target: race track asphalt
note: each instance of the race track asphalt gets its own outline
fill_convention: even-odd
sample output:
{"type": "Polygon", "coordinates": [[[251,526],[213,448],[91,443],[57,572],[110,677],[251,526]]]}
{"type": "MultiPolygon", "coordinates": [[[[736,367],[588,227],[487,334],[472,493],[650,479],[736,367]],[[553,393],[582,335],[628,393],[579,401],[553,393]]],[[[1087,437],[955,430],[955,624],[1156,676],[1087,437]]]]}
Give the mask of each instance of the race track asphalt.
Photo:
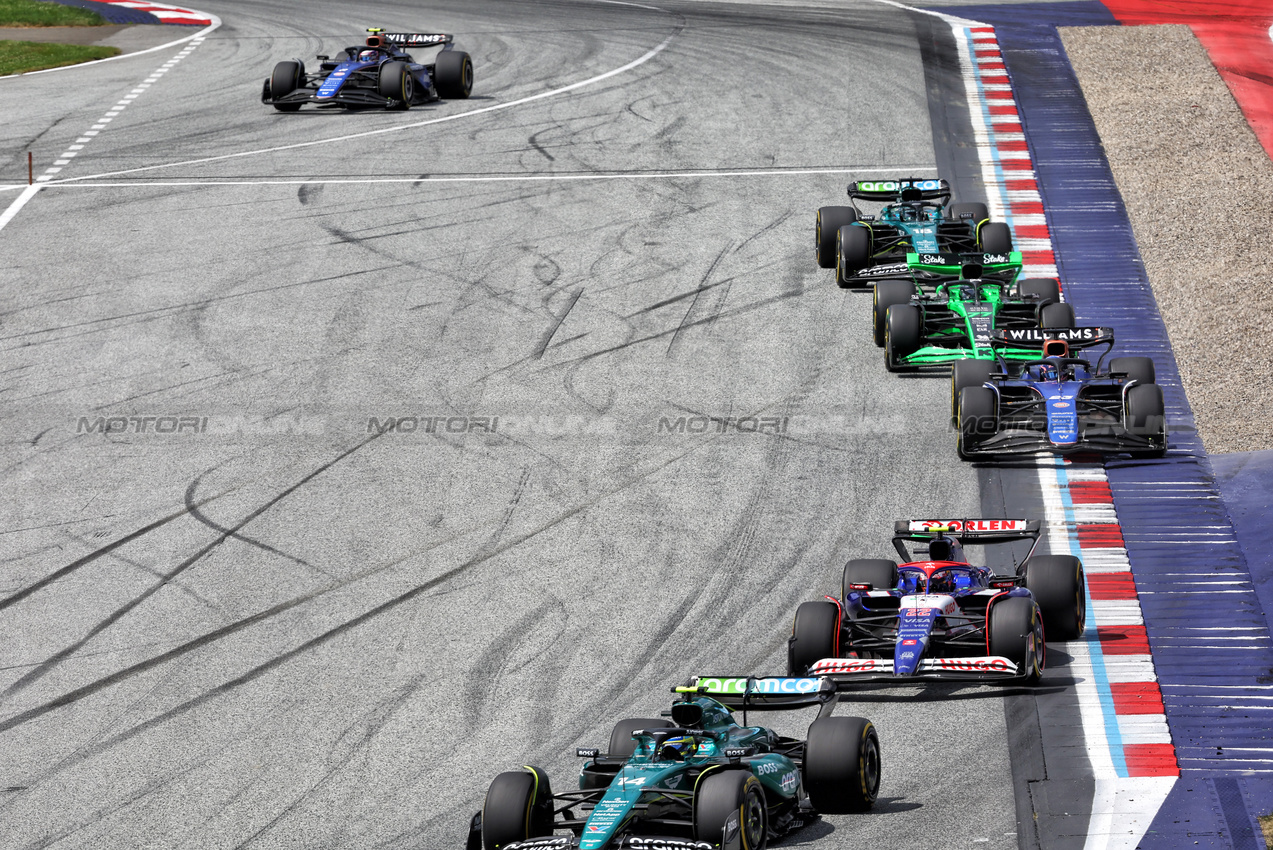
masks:
{"type": "MultiPolygon", "coordinates": [[[[954,459],[945,379],[889,376],[869,336],[869,294],[840,291],[812,259],[813,210],[840,201],[849,178],[932,173],[936,162],[914,20],[870,1],[835,9],[676,2],[507,2],[341,4],[203,0],[225,24],[136,99],[1,230],[0,344],[4,348],[0,624],[0,847],[456,847],[493,774],[525,763],[543,765],[560,788],[573,783],[575,746],[604,745],[613,722],[665,708],[669,687],[694,673],[782,673],[789,622],[799,602],[837,590],[844,559],[885,555],[894,518],[979,513],[977,472],[954,459]],[[274,112],[258,99],[274,61],[337,51],[370,27],[453,32],[476,64],[475,97],[393,113],[274,112]],[[200,423],[170,434],[153,433],[165,416],[200,423]],[[388,417],[415,431],[381,431],[388,417]]],[[[869,816],[828,818],[785,844],[909,848],[1017,846],[1002,696],[988,688],[877,691],[837,710],[873,718],[885,748],[882,802],[869,816]]],[[[0,83],[0,181],[25,183],[26,150],[44,167],[176,51],[0,83]]],[[[793,715],[773,725],[797,733],[812,717],[793,715]]]]}

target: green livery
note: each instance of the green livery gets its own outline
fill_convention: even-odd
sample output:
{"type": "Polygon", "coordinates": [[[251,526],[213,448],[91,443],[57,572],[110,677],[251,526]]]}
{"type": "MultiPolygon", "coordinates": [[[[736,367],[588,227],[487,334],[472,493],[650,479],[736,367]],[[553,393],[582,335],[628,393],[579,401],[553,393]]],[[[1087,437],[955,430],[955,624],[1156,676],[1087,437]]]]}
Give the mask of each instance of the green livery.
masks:
{"type": "MultiPolygon", "coordinates": [[[[925,366],[943,365],[964,359],[994,360],[996,354],[990,343],[995,330],[1025,328],[1065,328],[1074,326],[1073,307],[1060,301],[1059,283],[1051,279],[1020,279],[1021,254],[1015,252],[999,255],[984,254],[984,262],[975,263],[968,256],[908,254],[907,265],[920,274],[945,276],[947,281],[929,286],[919,281],[885,281],[877,284],[872,308],[876,343],[885,349],[886,365],[890,371],[906,371],[925,366]]],[[[1037,351],[999,347],[997,356],[1011,360],[1037,359],[1037,351]]]]}
{"type": "Polygon", "coordinates": [[[615,725],[608,750],[578,749],[584,760],[576,790],[553,793],[545,772],[530,765],[498,775],[491,785],[482,811],[473,817],[466,850],[613,850],[618,847],[669,850],[752,850],[817,820],[822,815],[865,811],[878,796],[880,772],[879,740],[872,724],[863,718],[830,716],[835,704],[835,686],[827,679],[815,677],[700,677],[673,691],[681,696],[664,717],[626,719],[615,725]],[[787,738],[765,727],[747,723],[750,712],[811,707],[821,708],[805,740],[787,738]],[[733,715],[742,708],[742,723],[733,715]]]}

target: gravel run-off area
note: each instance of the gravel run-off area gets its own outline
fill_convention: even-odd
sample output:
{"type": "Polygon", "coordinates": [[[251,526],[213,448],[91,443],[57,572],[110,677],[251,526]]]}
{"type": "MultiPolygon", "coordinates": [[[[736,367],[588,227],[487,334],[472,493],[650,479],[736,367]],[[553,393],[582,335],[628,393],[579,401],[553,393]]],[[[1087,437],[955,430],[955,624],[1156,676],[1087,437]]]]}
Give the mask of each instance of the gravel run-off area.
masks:
{"type": "Polygon", "coordinates": [[[1273,203],[1273,165],[1204,50],[1187,26],[1062,28],[1060,32],[1098,130],[1133,227],[1159,308],[1165,321],[1202,439],[1209,453],[1273,449],[1273,379],[1273,299],[1268,291],[1273,252],[1268,223],[1273,203]]]}

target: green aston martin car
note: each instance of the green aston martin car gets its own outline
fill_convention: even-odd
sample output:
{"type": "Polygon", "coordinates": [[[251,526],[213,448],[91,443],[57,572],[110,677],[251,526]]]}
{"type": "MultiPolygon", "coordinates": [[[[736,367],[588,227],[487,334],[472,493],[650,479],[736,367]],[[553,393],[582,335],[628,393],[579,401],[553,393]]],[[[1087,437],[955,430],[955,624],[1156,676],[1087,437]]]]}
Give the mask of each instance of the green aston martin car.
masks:
{"type": "Polygon", "coordinates": [[[699,677],[674,690],[680,697],[663,718],[633,718],[616,723],[607,752],[583,747],[576,752],[584,759],[577,789],[554,793],[545,772],[529,765],[495,776],[481,812],[472,817],[467,850],[510,850],[646,848],[650,850],[762,850],[769,841],[807,825],[823,815],[861,812],[874,805],[880,785],[880,746],[874,726],[864,718],[830,716],[835,703],[835,684],[824,678],[699,677]],[[748,713],[811,707],[821,708],[803,741],[748,723],[748,713]]]}

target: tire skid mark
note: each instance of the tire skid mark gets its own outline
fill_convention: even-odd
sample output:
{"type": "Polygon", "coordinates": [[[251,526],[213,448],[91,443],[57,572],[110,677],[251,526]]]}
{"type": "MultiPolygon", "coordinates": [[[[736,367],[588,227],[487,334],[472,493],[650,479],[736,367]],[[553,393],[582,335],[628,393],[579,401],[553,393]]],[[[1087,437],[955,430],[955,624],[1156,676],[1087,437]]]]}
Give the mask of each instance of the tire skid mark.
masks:
{"type": "Polygon", "coordinates": [[[531,359],[540,360],[557,332],[582,295],[585,290],[581,287],[574,292],[571,299],[554,323],[545,333],[537,347],[531,359]]]}
{"type": "MultiPolygon", "coordinates": [[[[466,572],[524,543],[677,463],[720,437],[700,442],[644,471],[625,480],[594,498],[573,507],[483,555],[472,558],[334,627],[210,690],[74,756],[63,766],[70,766],[107,750],[221,695],[249,683],[291,660],[408,602],[466,572]]],[[[0,721],[0,733],[13,729],[116,684],[329,592],[334,586],[289,600],[193,639],[157,656],[144,660],[20,713],[0,721]]],[[[393,562],[374,568],[344,584],[396,565],[410,555],[393,562]]],[[[370,438],[343,455],[347,456],[368,443],[370,438]]]]}
{"type": "MultiPolygon", "coordinates": [[[[19,692],[49,672],[60,663],[136,608],[227,540],[236,532],[266,512],[318,476],[380,437],[382,433],[376,433],[319,467],[254,510],[211,542],[161,576],[159,581],[97,623],[80,639],[51,656],[31,671],[18,679],[0,694],[0,698],[7,697],[19,692]]],[[[199,480],[197,477],[187,490],[188,501],[199,480]]],[[[9,721],[0,724],[0,732],[10,728],[9,721]]],[[[39,708],[31,710],[43,713],[39,708]]]]}
{"type": "Polygon", "coordinates": [[[666,330],[638,338],[577,357],[570,361],[564,361],[553,366],[569,365],[575,362],[595,359],[635,345],[660,339],[700,325],[713,323],[719,318],[727,318],[752,312],[803,294],[798,292],[788,292],[746,305],[733,310],[717,313],[709,317],[680,325],[676,328],[666,330]]]}
{"type": "MultiPolygon", "coordinates": [[[[121,537],[56,570],[44,578],[0,600],[0,611],[12,606],[52,583],[124,545],[140,538],[189,513],[191,509],[191,503],[188,499],[185,507],[121,537]]],[[[233,491],[227,490],[192,504],[197,508],[221,498],[233,491]]]]}
{"type": "Polygon", "coordinates": [[[337,746],[348,739],[348,750],[316,780],[301,792],[273,818],[247,838],[236,845],[234,850],[244,850],[268,833],[316,792],[324,787],[356,757],[379,733],[418,690],[432,679],[426,674],[418,674],[394,690],[390,699],[381,703],[346,728],[336,742],[337,746]]]}
{"type": "MultiPolygon", "coordinates": [[[[701,295],[706,290],[708,282],[726,254],[735,246],[730,241],[716,256],[703,276],[686,313],[678,327],[672,332],[666,353],[668,357],[672,355],[681,331],[687,327],[693,327],[704,323],[703,319],[687,325],[697,306],[701,295]]],[[[714,311],[709,318],[714,321],[719,311],[714,311]]]]}
{"type": "Polygon", "coordinates": [[[333,574],[303,559],[285,552],[256,539],[247,536],[220,524],[202,512],[194,501],[194,493],[200,479],[196,479],[186,490],[185,499],[190,515],[199,522],[221,534],[311,570],[330,579],[336,578],[333,574]]]}

